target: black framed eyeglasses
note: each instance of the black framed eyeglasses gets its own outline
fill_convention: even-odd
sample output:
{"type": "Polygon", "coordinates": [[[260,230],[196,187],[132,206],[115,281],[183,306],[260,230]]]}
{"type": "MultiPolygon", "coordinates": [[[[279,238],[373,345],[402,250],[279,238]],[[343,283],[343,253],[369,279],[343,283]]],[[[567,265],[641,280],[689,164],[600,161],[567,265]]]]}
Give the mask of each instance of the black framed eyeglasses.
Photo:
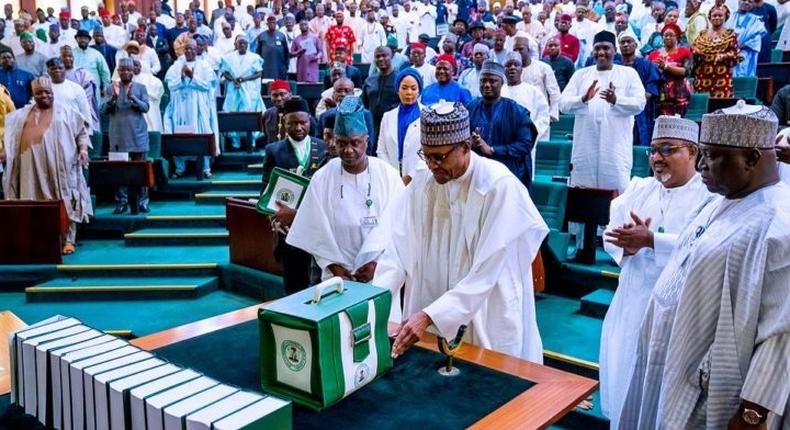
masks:
{"type": "Polygon", "coordinates": [[[651,156],[657,153],[661,155],[662,157],[666,157],[671,155],[681,148],[687,147],[690,145],[683,144],[679,145],[663,145],[655,147],[651,147],[646,149],[646,155],[651,156]]]}
{"type": "Polygon", "coordinates": [[[443,154],[427,154],[421,149],[417,151],[417,155],[418,155],[420,159],[427,163],[431,162],[435,164],[440,165],[457,149],[462,145],[455,145],[452,149],[448,151],[443,154]]]}

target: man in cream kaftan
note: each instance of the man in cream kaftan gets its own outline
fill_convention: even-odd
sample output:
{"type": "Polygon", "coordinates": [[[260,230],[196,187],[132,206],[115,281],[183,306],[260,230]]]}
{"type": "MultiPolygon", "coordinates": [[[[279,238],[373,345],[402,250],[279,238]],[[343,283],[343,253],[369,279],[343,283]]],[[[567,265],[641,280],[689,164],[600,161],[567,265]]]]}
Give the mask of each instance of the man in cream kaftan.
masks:
{"type": "Polygon", "coordinates": [[[727,114],[721,111],[704,116],[700,140],[702,155],[697,164],[708,189],[722,195],[704,207],[679,236],[677,248],[655,285],[640,332],[637,347],[636,362],[620,421],[622,429],[722,429],[733,423],[743,428],[787,429],[788,397],[790,385],[790,284],[790,187],[779,181],[773,145],[777,119],[764,106],[755,111],[727,114]],[[751,168],[742,170],[725,168],[731,163],[743,163],[751,168]]]}
{"type": "Polygon", "coordinates": [[[149,99],[150,109],[143,115],[145,119],[149,132],[157,132],[162,133],[163,130],[161,104],[161,99],[164,94],[164,87],[163,82],[149,72],[144,72],[141,63],[139,59],[134,59],[134,74],[133,81],[142,84],[146,89],[149,99]]]}
{"type": "Polygon", "coordinates": [[[652,147],[656,152],[651,155],[651,165],[655,173],[654,177],[633,179],[624,193],[612,201],[604,248],[621,267],[618,286],[603,323],[599,361],[600,365],[601,405],[604,413],[610,420],[611,428],[618,428],[620,413],[635,359],[636,345],[640,327],[653,286],[673,251],[678,233],[691,221],[689,214],[713,198],[694,169],[697,153],[698,126],[694,122],[679,118],[660,116],[653,134],[652,147]],[[642,222],[630,227],[625,225],[635,223],[634,216],[642,222]],[[660,151],[672,151],[665,155],[660,151]]]}
{"type": "Polygon", "coordinates": [[[5,123],[5,141],[6,170],[3,180],[4,197],[9,200],[63,200],[70,226],[64,238],[64,253],[73,253],[76,233],[76,223],[86,222],[93,213],[89,190],[82,169],[87,164],[89,140],[83,117],[75,110],[64,105],[52,103],[51,81],[47,78],[39,78],[32,84],[35,102],[7,115],[5,123]],[[40,91],[49,91],[49,96],[41,96],[40,91]]]}
{"type": "Polygon", "coordinates": [[[645,91],[637,73],[633,68],[612,64],[614,53],[613,34],[605,31],[596,35],[594,53],[596,65],[581,69],[574,73],[560,97],[559,107],[562,112],[575,115],[571,161],[572,165],[570,184],[574,186],[618,190],[621,194],[628,186],[633,159],[632,149],[634,116],[643,110],[646,102],[645,91]]]}
{"type": "Polygon", "coordinates": [[[365,125],[364,110],[358,97],[348,96],[343,101],[337,111],[334,132],[339,157],[331,160],[314,174],[287,237],[287,243],[300,248],[312,254],[322,271],[322,281],[336,275],[347,278],[349,274],[356,280],[369,283],[373,271],[359,270],[373,261],[371,269],[388,244],[386,226],[382,224],[384,212],[392,201],[399,196],[404,187],[398,172],[385,161],[366,155],[368,132],[365,125]]]}
{"type": "MultiPolygon", "coordinates": [[[[263,61],[258,54],[248,51],[248,43],[245,37],[238,36],[235,42],[236,50],[222,57],[219,66],[219,74],[225,78],[225,98],[222,111],[231,112],[261,112],[265,110],[261,95],[261,80],[263,61]]],[[[240,137],[242,133],[231,133],[232,145],[235,149],[240,147],[240,137]]],[[[262,133],[258,132],[253,134],[254,140],[262,133]]]]}
{"type": "MultiPolygon", "coordinates": [[[[390,288],[398,298],[405,283],[404,323],[395,342],[394,354],[400,353],[399,342],[414,320],[427,317],[441,336],[450,339],[455,337],[460,326],[467,325],[467,338],[475,345],[542,363],[542,345],[536,324],[531,266],[548,229],[520,181],[501,163],[480,157],[471,151],[468,112],[457,102],[448,115],[443,103],[422,111],[422,151],[435,150],[429,146],[454,148],[426,157],[430,171],[418,171],[403,195],[391,206],[391,243],[379,261],[373,285],[390,288]],[[457,170],[453,179],[445,173],[448,165],[456,163],[465,164],[465,170],[457,170]],[[437,165],[436,159],[444,155],[446,159],[437,165]]],[[[396,297],[391,318],[397,319],[399,301],[396,297]]],[[[418,339],[422,330],[415,332],[418,339]]]]}

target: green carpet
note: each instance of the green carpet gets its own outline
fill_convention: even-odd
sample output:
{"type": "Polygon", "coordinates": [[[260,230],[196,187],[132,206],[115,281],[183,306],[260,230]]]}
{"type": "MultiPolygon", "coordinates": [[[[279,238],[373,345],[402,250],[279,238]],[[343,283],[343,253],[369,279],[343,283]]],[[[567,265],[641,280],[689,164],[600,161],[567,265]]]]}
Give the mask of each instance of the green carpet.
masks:
{"type": "Polygon", "coordinates": [[[121,215],[115,215],[112,213],[115,209],[115,205],[100,205],[95,210],[95,217],[110,217],[117,219],[127,217],[143,219],[147,216],[168,215],[225,215],[225,210],[224,206],[220,206],[196,205],[193,200],[181,201],[176,200],[174,201],[153,201],[149,204],[151,212],[147,214],[140,214],[133,216],[128,213],[121,215]]]}
{"type": "Polygon", "coordinates": [[[598,363],[598,359],[602,321],[603,320],[579,314],[579,301],[549,294],[539,294],[536,303],[537,322],[543,343],[544,349],[581,359],[598,363]]]}
{"type": "MultiPolygon", "coordinates": [[[[436,371],[444,362],[442,354],[415,347],[396,360],[391,371],[357,391],[335,405],[320,412],[314,412],[303,407],[294,406],[294,429],[357,429],[398,430],[411,427],[417,429],[462,429],[467,427],[532,386],[532,382],[460,360],[455,365],[462,371],[456,378],[441,377],[436,371]]],[[[199,371],[222,382],[253,390],[260,390],[258,321],[252,321],[155,350],[158,356],[199,371]],[[211,354],[220,350],[225,354],[211,354]]]]}
{"type": "Polygon", "coordinates": [[[12,311],[26,323],[30,324],[58,314],[74,317],[83,321],[86,325],[103,330],[132,330],[135,336],[142,336],[203,319],[252,305],[258,301],[242,296],[219,290],[199,298],[186,300],[117,301],[71,302],[49,303],[26,303],[24,293],[0,293],[0,309],[12,311]]]}
{"type": "Polygon", "coordinates": [[[150,246],[126,247],[123,240],[89,240],[81,241],[78,236],[78,248],[75,254],[63,257],[63,264],[145,264],[168,263],[212,263],[223,264],[229,262],[229,249],[227,245],[207,246],[202,246],[198,248],[185,246],[172,247],[164,246],[150,246]]]}

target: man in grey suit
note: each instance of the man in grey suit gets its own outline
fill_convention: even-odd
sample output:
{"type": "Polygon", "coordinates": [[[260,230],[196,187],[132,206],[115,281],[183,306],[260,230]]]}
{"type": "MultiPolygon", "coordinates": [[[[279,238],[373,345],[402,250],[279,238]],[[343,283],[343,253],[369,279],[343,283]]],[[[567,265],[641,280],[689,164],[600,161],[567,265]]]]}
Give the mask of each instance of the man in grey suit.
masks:
{"type": "MultiPolygon", "coordinates": [[[[132,81],[134,74],[134,64],[132,58],[122,58],[118,64],[118,74],[121,82],[114,81],[105,98],[101,111],[110,117],[109,128],[109,138],[110,152],[129,153],[129,160],[145,160],[149,149],[148,129],[144,115],[149,109],[149,99],[145,86],[132,81]]],[[[127,187],[120,187],[116,193],[116,208],[113,214],[121,214],[129,210],[127,187]]],[[[138,203],[139,211],[145,213],[150,212],[148,205],[148,189],[144,187],[138,191],[138,203]]]]}

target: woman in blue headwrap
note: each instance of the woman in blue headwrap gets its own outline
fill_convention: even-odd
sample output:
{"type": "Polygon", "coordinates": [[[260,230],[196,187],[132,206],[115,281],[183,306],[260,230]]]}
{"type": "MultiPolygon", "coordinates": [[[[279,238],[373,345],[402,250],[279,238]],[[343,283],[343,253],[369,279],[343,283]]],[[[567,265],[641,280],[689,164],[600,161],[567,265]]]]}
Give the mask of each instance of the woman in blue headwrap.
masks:
{"type": "Polygon", "coordinates": [[[395,83],[400,102],[396,108],[384,113],[380,126],[380,131],[377,152],[377,156],[387,162],[398,170],[405,184],[409,183],[415,171],[427,168],[416,153],[420,148],[420,111],[422,106],[418,101],[423,88],[422,78],[420,72],[410,67],[402,70],[396,78],[395,83]]]}

